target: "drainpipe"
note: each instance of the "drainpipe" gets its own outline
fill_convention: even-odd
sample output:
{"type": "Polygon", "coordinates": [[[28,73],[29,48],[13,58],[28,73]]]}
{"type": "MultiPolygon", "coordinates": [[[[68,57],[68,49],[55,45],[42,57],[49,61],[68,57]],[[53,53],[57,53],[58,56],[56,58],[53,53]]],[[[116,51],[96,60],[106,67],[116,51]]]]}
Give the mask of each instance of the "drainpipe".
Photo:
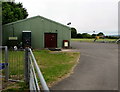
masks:
{"type": "Polygon", "coordinates": [[[13,38],[14,36],[14,25],[12,23],[13,34],[13,38]]]}

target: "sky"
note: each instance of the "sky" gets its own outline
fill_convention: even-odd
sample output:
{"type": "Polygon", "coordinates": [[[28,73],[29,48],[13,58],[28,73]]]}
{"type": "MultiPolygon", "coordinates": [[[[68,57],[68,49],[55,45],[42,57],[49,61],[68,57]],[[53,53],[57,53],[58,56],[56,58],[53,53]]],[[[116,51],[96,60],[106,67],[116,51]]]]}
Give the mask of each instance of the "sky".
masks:
{"type": "Polygon", "coordinates": [[[67,25],[67,23],[71,22],[71,25],[68,26],[76,28],[77,32],[80,33],[86,33],[93,34],[93,31],[95,31],[95,33],[103,32],[106,35],[117,35],[118,33],[118,3],[120,0],[15,0],[15,2],[19,2],[23,3],[23,7],[27,9],[29,15],[28,18],[31,17],[39,15],[44,17],[55,21],[61,23],[65,25],[67,25]]]}

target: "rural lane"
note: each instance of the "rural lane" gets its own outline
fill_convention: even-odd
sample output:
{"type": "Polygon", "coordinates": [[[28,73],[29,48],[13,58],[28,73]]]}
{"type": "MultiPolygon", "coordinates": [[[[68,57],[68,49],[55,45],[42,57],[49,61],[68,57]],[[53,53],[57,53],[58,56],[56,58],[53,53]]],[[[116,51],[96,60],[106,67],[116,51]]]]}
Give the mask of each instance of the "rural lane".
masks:
{"type": "Polygon", "coordinates": [[[78,49],[75,51],[80,51],[80,58],[79,63],[74,70],[74,73],[72,74],[67,78],[58,83],[51,88],[51,90],[117,90],[118,88],[118,46],[117,44],[105,43],[94,43],[76,42],[71,42],[71,47],[72,45],[73,49],[78,49]]]}

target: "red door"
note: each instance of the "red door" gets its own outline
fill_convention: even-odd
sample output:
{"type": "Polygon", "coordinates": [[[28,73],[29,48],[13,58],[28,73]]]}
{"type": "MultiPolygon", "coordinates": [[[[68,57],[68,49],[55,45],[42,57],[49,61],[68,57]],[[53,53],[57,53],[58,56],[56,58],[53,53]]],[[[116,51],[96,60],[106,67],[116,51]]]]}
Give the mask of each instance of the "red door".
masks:
{"type": "Polygon", "coordinates": [[[45,48],[57,48],[57,34],[55,33],[45,33],[44,37],[45,41],[45,48]]]}

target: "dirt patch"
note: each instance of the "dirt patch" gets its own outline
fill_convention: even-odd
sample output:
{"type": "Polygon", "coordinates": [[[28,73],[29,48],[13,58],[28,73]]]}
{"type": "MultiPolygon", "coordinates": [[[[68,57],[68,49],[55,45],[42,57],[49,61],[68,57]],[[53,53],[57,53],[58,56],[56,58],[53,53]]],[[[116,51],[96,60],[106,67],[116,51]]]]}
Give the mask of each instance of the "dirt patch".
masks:
{"type": "Polygon", "coordinates": [[[6,89],[15,88],[19,88],[19,86],[15,84],[17,83],[15,82],[8,81],[8,82],[3,81],[2,84],[2,91],[5,91],[6,89]]]}
{"type": "Polygon", "coordinates": [[[51,51],[48,53],[55,54],[63,52],[80,52],[76,49],[61,49],[61,51],[51,51]]]}

